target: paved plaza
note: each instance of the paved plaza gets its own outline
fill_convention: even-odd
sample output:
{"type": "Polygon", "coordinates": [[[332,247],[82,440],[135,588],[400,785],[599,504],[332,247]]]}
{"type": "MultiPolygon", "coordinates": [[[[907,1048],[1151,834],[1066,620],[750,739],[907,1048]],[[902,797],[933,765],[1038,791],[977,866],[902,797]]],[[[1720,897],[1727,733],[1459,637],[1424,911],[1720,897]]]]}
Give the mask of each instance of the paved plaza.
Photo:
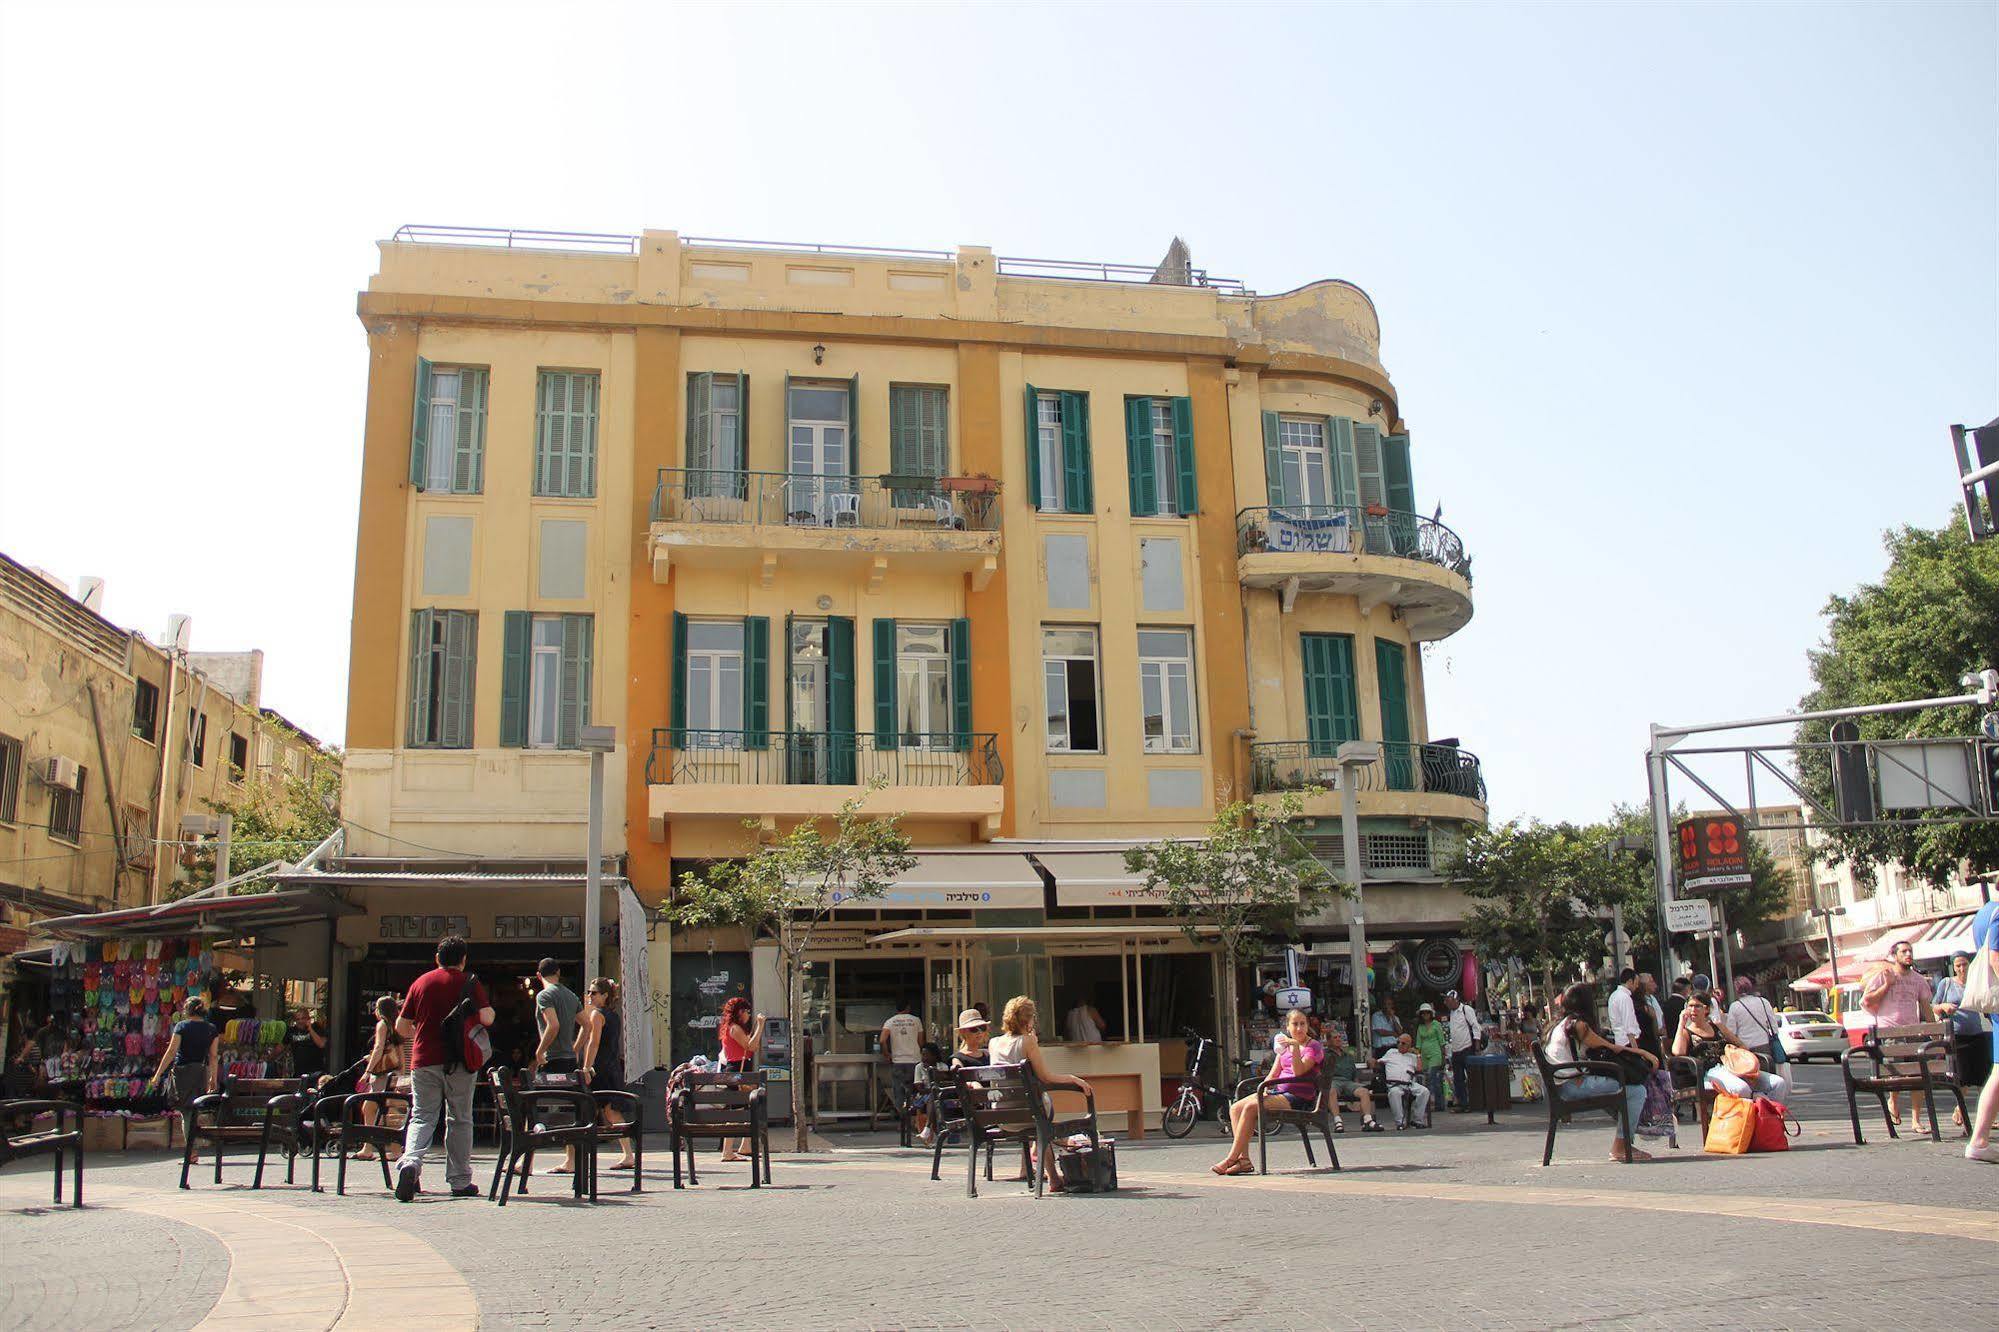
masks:
{"type": "Polygon", "coordinates": [[[607,1191],[595,1207],[571,1201],[565,1180],[545,1178],[510,1206],[432,1196],[399,1206],[363,1171],[344,1200],[280,1184],[252,1194],[245,1167],[182,1194],[164,1154],[105,1156],[90,1166],[83,1212],[49,1208],[46,1172],[15,1165],[0,1181],[0,1328],[519,1327],[1549,1327],[1768,1327],[1989,1326],[1999,1259],[1999,1170],[1964,1162],[1959,1139],[1890,1141],[1871,1124],[1866,1147],[1852,1146],[1834,1069],[1816,1067],[1794,1100],[1806,1127],[1790,1154],[1741,1158],[1704,1157],[1689,1131],[1655,1163],[1624,1167],[1606,1161],[1607,1119],[1563,1130],[1553,1167],[1539,1167],[1543,1112],[1525,1105],[1488,1127],[1481,1116],[1439,1115],[1436,1131],[1361,1135],[1350,1116],[1338,1173],[1307,1170],[1295,1136],[1272,1144],[1272,1176],[1218,1180],[1205,1169],[1223,1150],[1217,1130],[1204,1124],[1185,1142],[1120,1143],[1121,1193],[1036,1200],[1019,1184],[998,1181],[965,1198],[963,1151],[946,1154],[942,1181],[928,1180],[929,1153],[897,1149],[886,1135],[841,1135],[830,1150],[776,1157],[773,1188],[751,1193],[745,1166],[705,1164],[700,1188],[673,1192],[661,1141],[642,1196],[607,1191]]]}

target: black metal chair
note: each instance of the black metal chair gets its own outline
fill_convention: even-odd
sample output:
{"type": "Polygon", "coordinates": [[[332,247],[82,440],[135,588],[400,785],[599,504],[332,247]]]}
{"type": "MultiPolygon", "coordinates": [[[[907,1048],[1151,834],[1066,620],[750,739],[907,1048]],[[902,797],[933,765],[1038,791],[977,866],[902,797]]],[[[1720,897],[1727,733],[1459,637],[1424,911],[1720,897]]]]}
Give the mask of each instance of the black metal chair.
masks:
{"type": "Polygon", "coordinates": [[[685,1147],[687,1185],[698,1186],[695,1143],[703,1139],[719,1141],[740,1138],[750,1143],[751,1188],[770,1182],[770,1157],[765,1076],[764,1071],[737,1073],[686,1073],[668,1100],[669,1142],[673,1155],[674,1188],[682,1188],[681,1154],[685,1147]]]}
{"type": "MultiPolygon", "coordinates": [[[[1534,1058],[1545,1090],[1544,1101],[1550,1114],[1542,1165],[1550,1166],[1558,1126],[1579,1114],[1600,1110],[1611,1112],[1619,1124],[1621,1138],[1628,1146],[1633,1140],[1628,1101],[1625,1095],[1622,1067],[1614,1062],[1599,1060],[1581,1060],[1556,1063],[1548,1059],[1543,1044],[1537,1040],[1533,1046],[1534,1058]],[[1559,1091],[1565,1073],[1581,1076],[1595,1074],[1612,1078],[1618,1085],[1614,1092],[1594,1096],[1566,1098],[1559,1091]]],[[[1624,1163],[1630,1163],[1633,1157],[1627,1152],[1624,1163]]]]}
{"type": "Polygon", "coordinates": [[[1907,1091],[1913,1095],[1920,1090],[1927,1106],[1932,1142],[1941,1142],[1934,1092],[1940,1087],[1953,1093],[1965,1122],[1966,1137],[1970,1135],[1970,1117],[1957,1067],[1955,1043],[1946,1022],[1870,1029],[1860,1045],[1846,1051],[1840,1059],[1854,1142],[1864,1144],[1857,1106],[1857,1094],[1864,1091],[1877,1096],[1889,1137],[1898,1138],[1897,1125],[1888,1113],[1888,1093],[1907,1091]],[[1857,1071],[1856,1066],[1864,1059],[1870,1066],[1866,1072],[1857,1071]]]}
{"type": "Polygon", "coordinates": [[[51,1154],[53,1158],[53,1195],[55,1205],[63,1203],[63,1174],[65,1153],[70,1154],[73,1161],[72,1207],[82,1207],[84,1152],[82,1141],[83,1106],[75,1102],[33,1098],[0,1101],[0,1165],[39,1154],[51,1154]],[[36,1128],[32,1120],[43,1114],[54,1115],[54,1127],[36,1128]],[[27,1125],[17,1131],[5,1127],[17,1123],[17,1118],[27,1125]]]}
{"type": "Polygon", "coordinates": [[[1039,1099],[1030,1089],[1028,1069],[1021,1065],[998,1065],[986,1067],[969,1067],[959,1071],[959,1096],[965,1119],[968,1160],[968,1197],[977,1197],[978,1160],[983,1146],[986,1160],[985,1173],[989,1183],[993,1178],[993,1159],[998,1144],[1017,1142],[1021,1149],[1023,1170],[1036,1180],[1038,1193],[1040,1181],[1029,1152],[1038,1135],[1036,1106],[1030,1106],[1030,1098],[1039,1099]]]}
{"type": "MultiPolygon", "coordinates": [[[[599,1113],[595,1118],[597,1142],[631,1142],[634,1159],[630,1192],[642,1192],[644,1141],[643,1097],[633,1092],[590,1089],[589,1093],[599,1113]],[[623,1118],[616,1127],[603,1123],[601,1112],[606,1109],[617,1111],[623,1118]]],[[[595,1168],[593,1147],[593,1173],[595,1168]]]]}
{"type": "Polygon", "coordinates": [[[576,1087],[521,1087],[512,1069],[499,1065],[488,1072],[488,1084],[492,1088],[497,1115],[497,1157],[495,1173],[487,1195],[504,1208],[518,1178],[520,1193],[526,1194],[536,1151],[575,1148],[576,1161],[571,1181],[573,1197],[580,1200],[586,1196],[594,1202],[597,1196],[595,1146],[597,1139],[596,1104],[588,1092],[576,1087]],[[571,1120],[561,1124],[537,1123],[537,1117],[552,1108],[571,1120]]]}
{"type": "MultiPolygon", "coordinates": [[[[1336,1171],[1341,1169],[1334,1143],[1332,1122],[1337,1110],[1337,1098],[1333,1088],[1332,1066],[1330,1060],[1322,1059],[1314,1071],[1315,1096],[1313,1105],[1307,1109],[1260,1110],[1258,1120],[1259,1173],[1268,1174],[1267,1144],[1270,1136],[1286,1125],[1296,1125],[1306,1154],[1309,1168],[1318,1168],[1309,1132],[1313,1127],[1320,1131],[1329,1155],[1329,1166],[1336,1171]]],[[[1234,1101],[1263,1088],[1263,1077],[1243,1079],[1237,1086],[1234,1101]]]]}
{"type": "Polygon", "coordinates": [[[321,1160],[326,1151],[333,1150],[336,1156],[336,1195],[343,1197],[350,1147],[376,1147],[386,1189],[394,1187],[389,1165],[393,1150],[402,1147],[413,1096],[404,1090],[324,1096],[314,1102],[310,1113],[309,1130],[313,1155],[312,1190],[321,1193],[321,1160]],[[363,1116],[364,1107],[374,1106],[376,1113],[372,1123],[363,1116]]]}
{"type": "Polygon", "coordinates": [[[200,1143],[210,1143],[214,1157],[214,1183],[221,1184],[224,1151],[227,1146],[257,1144],[257,1157],[252,1189],[260,1188],[267,1158],[273,1146],[283,1150],[287,1160],[286,1183],[295,1182],[296,1158],[306,1146],[305,1111],[309,1103],[302,1078],[252,1079],[224,1077],[221,1090],[193,1099],[179,1187],[189,1189],[189,1172],[200,1143]]]}
{"type": "Polygon", "coordinates": [[[1029,1105],[1035,1125],[1037,1166],[1034,1171],[1037,1197],[1043,1196],[1045,1184],[1051,1172],[1056,1169],[1056,1155],[1062,1143],[1072,1136],[1082,1135],[1088,1137],[1090,1150],[1101,1151],[1103,1147],[1099,1132],[1093,1091],[1081,1091],[1066,1087],[1051,1087],[1040,1082],[1030,1066],[1023,1065],[1029,1096],[1029,1105]],[[1086,1104],[1080,1117],[1058,1117],[1052,1109],[1052,1094],[1082,1095],[1086,1104]]]}
{"type": "Polygon", "coordinates": [[[942,1064],[931,1071],[931,1094],[930,1125],[933,1132],[933,1160],[930,1178],[934,1181],[940,1178],[941,1159],[948,1137],[966,1132],[969,1126],[963,1109],[960,1082],[961,1070],[942,1064]]]}

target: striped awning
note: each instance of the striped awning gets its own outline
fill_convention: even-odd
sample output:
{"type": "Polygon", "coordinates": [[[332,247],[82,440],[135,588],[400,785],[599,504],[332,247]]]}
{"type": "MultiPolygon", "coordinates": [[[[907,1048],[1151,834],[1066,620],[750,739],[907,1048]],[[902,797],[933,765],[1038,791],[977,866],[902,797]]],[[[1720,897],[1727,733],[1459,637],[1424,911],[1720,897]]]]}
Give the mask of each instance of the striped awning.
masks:
{"type": "Polygon", "coordinates": [[[1915,956],[1919,960],[1930,960],[1948,957],[1957,952],[1973,952],[1972,929],[1976,913],[1972,911],[1950,916],[1931,922],[1914,941],[1915,956]]]}
{"type": "MultiPolygon", "coordinates": [[[[1873,965],[1886,959],[1890,950],[1900,942],[1911,941],[1930,927],[1928,923],[1890,929],[1871,943],[1861,948],[1841,951],[1838,958],[1838,981],[1842,986],[1859,984],[1873,965]]],[[[1805,977],[1791,983],[1791,988],[1801,990],[1827,990],[1833,986],[1833,964],[1828,962],[1805,977]]]]}

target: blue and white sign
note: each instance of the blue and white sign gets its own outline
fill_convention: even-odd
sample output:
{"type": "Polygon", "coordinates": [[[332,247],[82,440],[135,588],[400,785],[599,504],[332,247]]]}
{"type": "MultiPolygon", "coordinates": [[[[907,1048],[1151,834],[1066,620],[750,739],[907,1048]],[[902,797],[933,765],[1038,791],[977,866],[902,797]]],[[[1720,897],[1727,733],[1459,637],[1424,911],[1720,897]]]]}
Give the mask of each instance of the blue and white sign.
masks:
{"type": "Polygon", "coordinates": [[[1352,548],[1349,514],[1342,512],[1320,517],[1305,517],[1272,508],[1268,517],[1267,550],[1279,552],[1327,552],[1348,553],[1352,548]]]}

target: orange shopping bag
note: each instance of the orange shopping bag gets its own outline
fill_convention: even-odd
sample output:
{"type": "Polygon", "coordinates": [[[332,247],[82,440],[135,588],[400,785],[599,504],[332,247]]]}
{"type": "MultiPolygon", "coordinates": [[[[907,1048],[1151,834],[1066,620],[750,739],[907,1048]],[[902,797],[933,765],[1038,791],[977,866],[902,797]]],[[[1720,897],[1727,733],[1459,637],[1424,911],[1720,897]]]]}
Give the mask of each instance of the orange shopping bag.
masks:
{"type": "Polygon", "coordinates": [[[1748,1150],[1754,1134],[1755,1118],[1752,1102],[1725,1092],[1719,1092],[1715,1099],[1704,1145],[1705,1152],[1720,1154],[1743,1154],[1748,1150]]]}

